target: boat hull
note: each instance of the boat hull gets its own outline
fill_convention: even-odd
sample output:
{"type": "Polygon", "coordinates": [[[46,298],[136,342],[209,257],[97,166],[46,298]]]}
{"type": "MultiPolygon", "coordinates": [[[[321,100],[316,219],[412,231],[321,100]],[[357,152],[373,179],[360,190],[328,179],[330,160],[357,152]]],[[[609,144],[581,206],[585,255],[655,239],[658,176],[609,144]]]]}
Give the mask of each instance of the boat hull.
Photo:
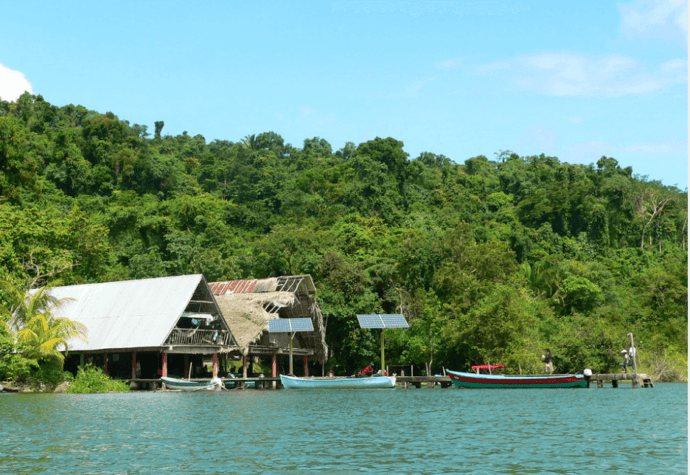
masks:
{"type": "Polygon", "coordinates": [[[396,381],[396,376],[379,376],[356,378],[304,378],[280,375],[282,386],[286,389],[328,389],[361,388],[391,388],[395,387],[396,381]]]}
{"type": "Polygon", "coordinates": [[[165,377],[161,377],[161,381],[163,385],[164,389],[187,391],[214,390],[222,389],[223,385],[222,380],[215,378],[210,381],[195,381],[180,379],[165,377]]]}
{"type": "Polygon", "coordinates": [[[455,386],[467,388],[557,388],[586,387],[587,382],[583,374],[573,375],[528,376],[490,375],[448,371],[446,372],[455,386]]]}

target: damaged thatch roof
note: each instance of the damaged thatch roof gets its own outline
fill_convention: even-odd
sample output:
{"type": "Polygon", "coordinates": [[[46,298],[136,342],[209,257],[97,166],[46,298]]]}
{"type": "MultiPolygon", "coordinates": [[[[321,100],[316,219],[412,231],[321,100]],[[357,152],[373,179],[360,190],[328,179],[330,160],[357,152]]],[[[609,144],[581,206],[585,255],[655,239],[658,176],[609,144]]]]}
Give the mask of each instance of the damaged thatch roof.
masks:
{"type": "Polygon", "coordinates": [[[251,345],[256,345],[267,330],[269,320],[275,318],[311,318],[315,331],[298,333],[295,337],[301,348],[313,349],[317,359],[322,362],[327,361],[328,349],[325,339],[326,330],[323,316],[315,296],[316,290],[311,275],[299,275],[297,276],[282,276],[275,278],[214,282],[209,284],[223,315],[242,349],[246,350],[251,345]]]}
{"type": "Polygon", "coordinates": [[[244,350],[251,344],[257,341],[268,328],[268,321],[279,317],[279,313],[269,313],[263,308],[264,303],[272,302],[278,307],[291,305],[295,300],[295,295],[290,292],[264,292],[259,294],[229,294],[216,296],[216,300],[226,321],[237,341],[240,348],[244,350]]]}

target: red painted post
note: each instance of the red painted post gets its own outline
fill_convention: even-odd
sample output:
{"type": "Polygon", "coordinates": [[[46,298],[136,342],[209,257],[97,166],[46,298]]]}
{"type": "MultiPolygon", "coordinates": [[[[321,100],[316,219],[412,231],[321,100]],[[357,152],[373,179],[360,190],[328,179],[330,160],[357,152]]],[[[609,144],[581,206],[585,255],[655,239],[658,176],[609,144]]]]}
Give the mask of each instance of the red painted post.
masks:
{"type": "Polygon", "coordinates": [[[218,376],[218,354],[216,353],[217,354],[213,354],[213,378],[217,378],[218,376]]]}
{"type": "Polygon", "coordinates": [[[247,356],[245,355],[244,354],[242,358],[243,370],[243,378],[247,379],[247,356]]]}
{"type": "Polygon", "coordinates": [[[133,352],[132,355],[132,368],[131,366],[132,374],[132,379],[136,379],[137,378],[136,369],[136,352],[133,352]]]}
{"type": "Polygon", "coordinates": [[[272,358],[272,376],[273,378],[277,377],[277,354],[275,353],[273,353],[272,358]]]}
{"type": "Polygon", "coordinates": [[[304,377],[308,377],[309,375],[308,366],[307,357],[305,354],[304,359],[304,377]]]}
{"type": "Polygon", "coordinates": [[[163,353],[162,356],[162,376],[167,377],[168,375],[168,363],[167,358],[168,354],[167,353],[163,353]]]}

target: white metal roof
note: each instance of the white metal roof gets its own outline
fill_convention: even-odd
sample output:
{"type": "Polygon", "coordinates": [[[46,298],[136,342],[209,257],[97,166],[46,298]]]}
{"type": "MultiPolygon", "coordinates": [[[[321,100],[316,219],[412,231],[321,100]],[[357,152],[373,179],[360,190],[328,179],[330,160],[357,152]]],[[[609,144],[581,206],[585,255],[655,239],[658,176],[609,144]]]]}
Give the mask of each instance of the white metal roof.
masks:
{"type": "Polygon", "coordinates": [[[198,274],[192,275],[58,287],[51,288],[49,293],[58,299],[68,298],[75,299],[65,301],[54,314],[80,322],[88,328],[88,342],[72,339],[68,341],[70,351],[89,351],[114,349],[160,347],[186,308],[203,276],[198,274]]]}

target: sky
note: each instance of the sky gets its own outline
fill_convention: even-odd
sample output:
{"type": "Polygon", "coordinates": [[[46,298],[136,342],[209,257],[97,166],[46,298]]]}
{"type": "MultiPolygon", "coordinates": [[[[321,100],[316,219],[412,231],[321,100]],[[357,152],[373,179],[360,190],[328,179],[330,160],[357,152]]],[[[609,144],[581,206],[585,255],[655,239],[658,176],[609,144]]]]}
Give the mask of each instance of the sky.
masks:
{"type": "Polygon", "coordinates": [[[248,135],[272,131],[299,149],[306,138],[323,137],[336,151],[349,142],[357,144],[379,137],[399,139],[412,160],[424,151],[443,155],[458,163],[481,154],[491,159],[507,149],[522,156],[545,154],[569,163],[594,164],[603,155],[616,158],[622,167],[631,166],[635,174],[686,190],[688,181],[688,13],[686,0],[585,1],[575,2],[493,0],[387,1],[203,1],[40,1],[4,2],[0,10],[0,99],[14,101],[24,90],[41,96],[55,106],[78,105],[154,129],[154,121],[164,121],[163,135],[200,134],[209,142],[216,140],[238,141],[248,135]]]}

